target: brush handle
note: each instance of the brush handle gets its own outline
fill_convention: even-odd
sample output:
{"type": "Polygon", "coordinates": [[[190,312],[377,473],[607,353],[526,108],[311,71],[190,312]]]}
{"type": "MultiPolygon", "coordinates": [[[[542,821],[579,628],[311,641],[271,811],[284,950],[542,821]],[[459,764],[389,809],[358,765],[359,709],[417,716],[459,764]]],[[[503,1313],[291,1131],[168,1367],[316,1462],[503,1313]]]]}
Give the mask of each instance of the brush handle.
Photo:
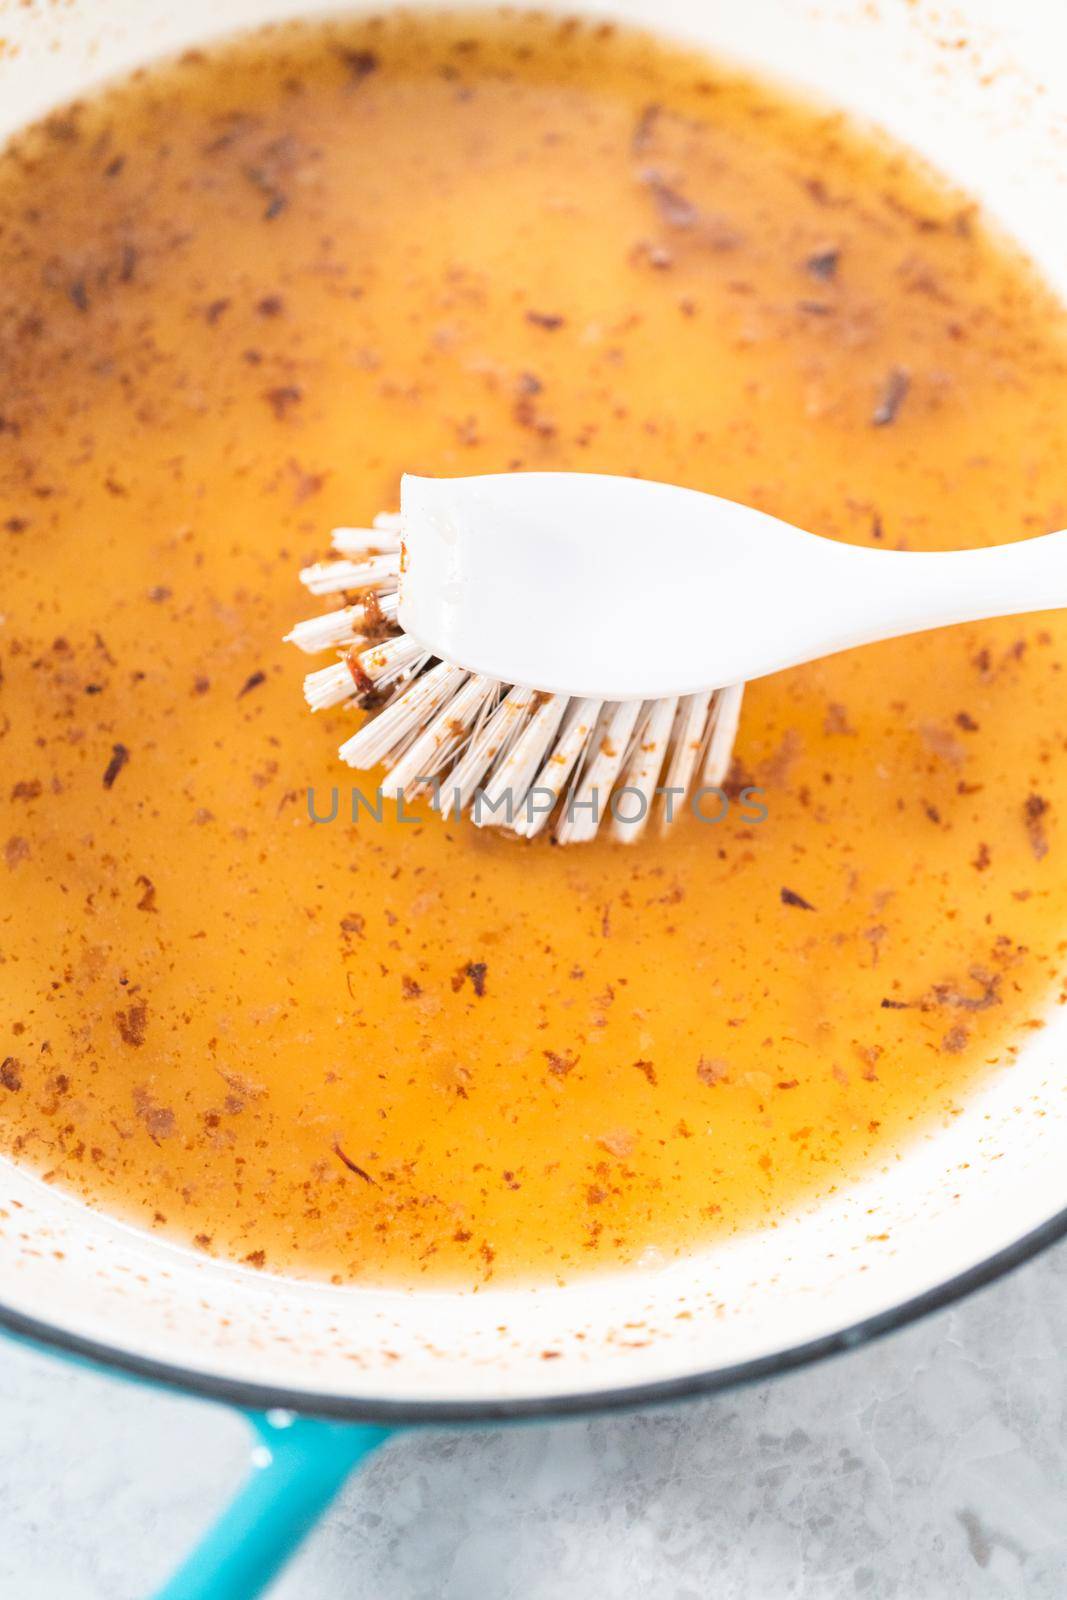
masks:
{"type": "MultiPolygon", "coordinates": [[[[875,550],[820,541],[822,560],[813,564],[843,600],[838,618],[827,618],[822,654],[938,628],[1006,616],[1067,607],[1067,530],[1008,544],[953,552],[919,553],[875,550]]],[[[787,629],[780,646],[786,655],[791,647],[787,629]]]]}
{"type": "Polygon", "coordinates": [[[894,560],[894,580],[900,587],[894,598],[901,622],[914,618],[914,629],[926,628],[1067,606],[1067,531],[1059,531],[1009,544],[965,551],[913,556],[906,552],[888,552],[894,560]]]}
{"type": "Polygon", "coordinates": [[[609,476],[534,472],[451,480],[404,478],[401,499],[402,530],[408,557],[400,578],[399,615],[403,628],[425,648],[456,665],[529,688],[610,700],[668,697],[755,679],[838,651],[927,629],[1003,615],[1067,606],[1067,531],[991,548],[945,553],[911,553],[857,546],[811,534],[744,505],[670,485],[609,476]]]}

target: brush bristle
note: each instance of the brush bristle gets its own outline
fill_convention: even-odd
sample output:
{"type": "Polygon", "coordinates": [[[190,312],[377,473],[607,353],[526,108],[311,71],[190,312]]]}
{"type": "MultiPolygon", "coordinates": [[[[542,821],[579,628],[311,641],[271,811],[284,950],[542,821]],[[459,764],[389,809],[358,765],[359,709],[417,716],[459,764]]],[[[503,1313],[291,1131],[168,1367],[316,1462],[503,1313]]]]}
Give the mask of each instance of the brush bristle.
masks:
{"type": "Polygon", "coordinates": [[[330,541],[339,559],[304,568],[299,577],[311,594],[342,597],[342,606],[297,623],[286,638],[307,654],[337,651],[340,659],[305,676],[305,696],[312,711],[344,706],[368,712],[361,728],[338,749],[342,760],[358,770],[386,769],[383,793],[401,800],[428,793],[443,816],[469,814],[476,825],[501,827],[529,839],[548,829],[558,844],[590,841],[603,826],[618,840],[637,841],[655,816],[663,829],[681,814],[696,784],[718,790],[729,772],[741,709],[743,685],[665,699],[613,702],[555,694],[505,684],[436,659],[400,629],[396,616],[402,542],[398,515],[376,517],[372,529],[338,528],[330,541]]]}

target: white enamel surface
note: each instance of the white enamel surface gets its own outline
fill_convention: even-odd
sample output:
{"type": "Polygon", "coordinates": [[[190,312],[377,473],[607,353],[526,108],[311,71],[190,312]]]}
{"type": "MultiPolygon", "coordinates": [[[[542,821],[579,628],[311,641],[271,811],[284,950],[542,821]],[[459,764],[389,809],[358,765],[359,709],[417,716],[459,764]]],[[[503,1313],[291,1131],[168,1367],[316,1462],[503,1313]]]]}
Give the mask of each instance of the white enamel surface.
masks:
{"type": "Polygon", "coordinates": [[[744,505],[677,486],[608,475],[527,472],[438,479],[404,476],[400,510],[407,558],[400,580],[399,622],[426,650],[492,678],[562,694],[621,701],[686,694],[746,682],[843,650],[944,625],[1067,605],[1067,531],[983,550],[922,553],[872,549],[823,538],[744,505]]]}
{"type": "MultiPolygon", "coordinates": [[[[0,1301],[29,1318],[173,1367],[333,1397],[471,1403],[603,1391],[681,1378],[780,1351],[843,1328],[936,1286],[1016,1240],[1067,1205],[1067,1104],[1062,1067],[1067,1031],[1062,1014],[1037,1034],[1018,1062],[864,1181],[785,1225],[686,1261],[558,1289],[456,1296],[335,1290],[264,1277],[176,1250],[95,1216],[19,1171],[5,1168],[0,1179],[0,1301]]],[[[718,0],[617,0],[585,7],[699,41],[865,112],[923,151],[979,195],[1067,290],[1067,133],[1059,107],[1067,103],[1067,11],[1058,0],[970,0],[966,7],[885,0],[750,0],[744,5],[718,0]]],[[[318,11],[320,6],[239,0],[76,0],[63,6],[0,0],[0,134],[91,85],[156,55],[271,17],[318,11]]]]}

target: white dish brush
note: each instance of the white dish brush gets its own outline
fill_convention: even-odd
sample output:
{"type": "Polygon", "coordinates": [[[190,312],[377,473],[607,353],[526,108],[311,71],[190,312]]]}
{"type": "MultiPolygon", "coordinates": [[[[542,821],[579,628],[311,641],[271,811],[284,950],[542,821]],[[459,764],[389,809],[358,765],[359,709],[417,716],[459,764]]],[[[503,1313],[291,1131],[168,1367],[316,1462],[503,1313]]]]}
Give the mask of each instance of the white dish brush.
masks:
{"type": "Polygon", "coordinates": [[[656,809],[664,826],[680,814],[695,785],[717,791],[729,774],[745,681],[855,646],[945,625],[1067,605],[1067,532],[962,553],[916,553],[866,549],[812,535],[743,505],[674,486],[618,477],[565,473],[527,473],[451,479],[403,478],[400,513],[377,517],[373,529],[337,529],[332,542],[340,559],[305,569],[300,578],[313,595],[345,597],[345,605],[298,624],[287,637],[306,652],[337,651],[340,659],[305,678],[305,694],[312,711],[340,705],[369,708],[371,716],[338,752],[352,768],[387,768],[384,794],[407,799],[429,791],[438,810],[533,837],[549,823],[559,844],[588,841],[605,822],[617,839],[638,839],[656,809]]]}

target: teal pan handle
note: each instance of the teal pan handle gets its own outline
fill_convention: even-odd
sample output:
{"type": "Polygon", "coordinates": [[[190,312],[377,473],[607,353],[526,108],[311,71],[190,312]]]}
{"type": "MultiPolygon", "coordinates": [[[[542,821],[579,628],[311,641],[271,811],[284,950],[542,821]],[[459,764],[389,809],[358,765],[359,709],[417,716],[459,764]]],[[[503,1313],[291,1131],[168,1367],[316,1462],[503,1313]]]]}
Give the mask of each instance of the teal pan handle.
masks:
{"type": "Polygon", "coordinates": [[[257,1436],[250,1475],[230,1505],[175,1574],[156,1593],[154,1600],[250,1600],[262,1594],[329,1506],[351,1472],[395,1430],[368,1425],[336,1423],[294,1417],[291,1413],[247,1413],[257,1436]]]}

